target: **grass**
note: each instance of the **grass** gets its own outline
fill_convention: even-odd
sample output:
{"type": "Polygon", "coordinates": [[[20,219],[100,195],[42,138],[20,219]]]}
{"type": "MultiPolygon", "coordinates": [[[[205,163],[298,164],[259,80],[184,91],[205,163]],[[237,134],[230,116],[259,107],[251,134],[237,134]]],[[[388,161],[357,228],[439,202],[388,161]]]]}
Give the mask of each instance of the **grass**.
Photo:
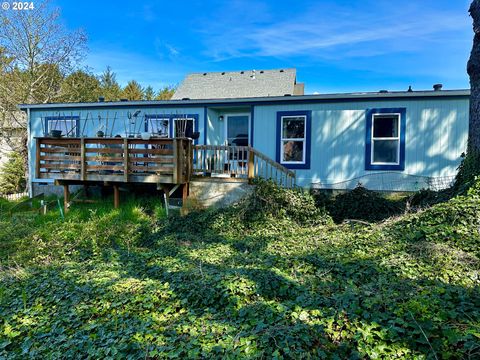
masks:
{"type": "Polygon", "coordinates": [[[327,215],[311,210],[312,198],[267,188],[254,194],[254,199],[224,211],[209,210],[166,219],[159,205],[148,199],[130,199],[118,210],[112,209],[110,201],[96,205],[75,205],[63,222],[54,210],[46,216],[30,214],[0,215],[0,358],[173,358],[417,358],[478,358],[480,354],[480,232],[480,190],[419,212],[372,224],[334,224],[327,215]],[[318,216],[318,221],[308,221],[313,215],[318,216]],[[275,201],[269,201],[266,194],[271,194],[275,201]]]}

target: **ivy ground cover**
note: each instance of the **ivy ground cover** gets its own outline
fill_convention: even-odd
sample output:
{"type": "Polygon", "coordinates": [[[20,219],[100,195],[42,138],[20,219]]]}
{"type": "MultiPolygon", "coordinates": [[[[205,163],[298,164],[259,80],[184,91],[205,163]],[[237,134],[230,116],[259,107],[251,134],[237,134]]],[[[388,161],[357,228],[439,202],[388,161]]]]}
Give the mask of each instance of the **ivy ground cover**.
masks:
{"type": "Polygon", "coordinates": [[[115,211],[107,204],[93,208],[75,206],[63,222],[55,212],[43,217],[35,215],[0,215],[0,358],[13,359],[36,358],[142,358],[312,358],[353,359],[372,358],[451,359],[480,357],[480,232],[480,198],[475,191],[423,211],[376,224],[335,224],[324,214],[311,209],[311,199],[304,195],[284,194],[279,189],[276,195],[296,202],[297,208],[270,209],[265,193],[258,199],[224,211],[203,211],[166,219],[159,209],[132,201],[115,211]],[[309,221],[300,213],[306,209],[319,221],[309,221]]]}

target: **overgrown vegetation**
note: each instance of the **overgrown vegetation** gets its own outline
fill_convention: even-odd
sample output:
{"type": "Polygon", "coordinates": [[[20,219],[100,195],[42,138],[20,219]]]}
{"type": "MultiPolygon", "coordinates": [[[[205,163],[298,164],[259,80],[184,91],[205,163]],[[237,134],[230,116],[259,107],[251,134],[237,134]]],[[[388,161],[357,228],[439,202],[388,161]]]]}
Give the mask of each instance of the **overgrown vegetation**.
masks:
{"type": "Polygon", "coordinates": [[[476,177],[480,175],[480,154],[471,152],[473,153],[462,154],[462,161],[458,169],[458,172],[455,181],[455,183],[452,190],[457,194],[463,194],[475,183],[476,177]]]}
{"type": "Polygon", "coordinates": [[[0,194],[6,194],[19,193],[24,191],[26,187],[24,160],[20,154],[16,152],[9,153],[7,162],[1,167],[0,172],[0,194]]]}
{"type": "Polygon", "coordinates": [[[262,181],[252,196],[242,203],[222,211],[195,211],[185,217],[173,216],[167,220],[154,202],[129,201],[119,210],[112,209],[109,202],[93,206],[75,205],[63,223],[54,211],[44,217],[26,214],[0,215],[0,357],[11,358],[107,358],[199,358],[299,358],[312,357],[347,358],[474,358],[480,355],[480,252],[480,184],[466,194],[420,212],[378,224],[334,225],[325,212],[317,209],[311,196],[299,191],[285,191],[262,181]]]}
{"type": "Polygon", "coordinates": [[[352,190],[339,194],[335,195],[328,194],[322,191],[316,191],[313,193],[317,206],[326,210],[336,222],[341,222],[345,220],[359,220],[371,222],[381,221],[395,215],[403,214],[406,210],[407,197],[405,195],[394,197],[392,196],[388,197],[377,192],[369,190],[361,185],[359,185],[352,190]]]}

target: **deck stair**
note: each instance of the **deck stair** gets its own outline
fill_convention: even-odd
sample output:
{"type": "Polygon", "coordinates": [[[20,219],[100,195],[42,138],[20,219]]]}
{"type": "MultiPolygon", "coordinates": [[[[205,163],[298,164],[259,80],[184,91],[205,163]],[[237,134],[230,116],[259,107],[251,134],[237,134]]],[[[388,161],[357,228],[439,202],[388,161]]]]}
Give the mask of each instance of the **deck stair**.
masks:
{"type": "Polygon", "coordinates": [[[273,160],[264,154],[250,146],[228,146],[206,145],[193,145],[193,174],[198,176],[223,177],[232,177],[240,179],[252,179],[257,177],[265,179],[269,179],[281,186],[290,188],[295,186],[296,177],[294,172],[273,160]]]}

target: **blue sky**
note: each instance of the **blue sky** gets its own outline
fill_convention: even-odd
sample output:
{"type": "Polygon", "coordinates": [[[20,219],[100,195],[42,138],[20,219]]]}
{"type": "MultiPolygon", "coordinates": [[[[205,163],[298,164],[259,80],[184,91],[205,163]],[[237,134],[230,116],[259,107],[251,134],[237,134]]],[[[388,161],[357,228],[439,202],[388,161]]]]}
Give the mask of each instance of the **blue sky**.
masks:
{"type": "Polygon", "coordinates": [[[63,21],[69,29],[82,27],[88,35],[89,54],[84,63],[96,73],[102,72],[108,64],[112,67],[122,85],[131,79],[137,79],[143,86],[150,85],[158,88],[164,85],[179,83],[187,72],[221,71],[296,67],[298,81],[306,82],[306,93],[324,93],[358,91],[375,91],[381,89],[402,90],[411,85],[415,89],[430,89],[433,83],[443,83],[446,89],[465,88],[469,86],[465,68],[472,42],[471,20],[468,15],[469,0],[370,0],[346,1],[342,0],[292,1],[271,0],[261,1],[117,1],[78,1],[54,0],[53,4],[61,8],[63,21]]]}

